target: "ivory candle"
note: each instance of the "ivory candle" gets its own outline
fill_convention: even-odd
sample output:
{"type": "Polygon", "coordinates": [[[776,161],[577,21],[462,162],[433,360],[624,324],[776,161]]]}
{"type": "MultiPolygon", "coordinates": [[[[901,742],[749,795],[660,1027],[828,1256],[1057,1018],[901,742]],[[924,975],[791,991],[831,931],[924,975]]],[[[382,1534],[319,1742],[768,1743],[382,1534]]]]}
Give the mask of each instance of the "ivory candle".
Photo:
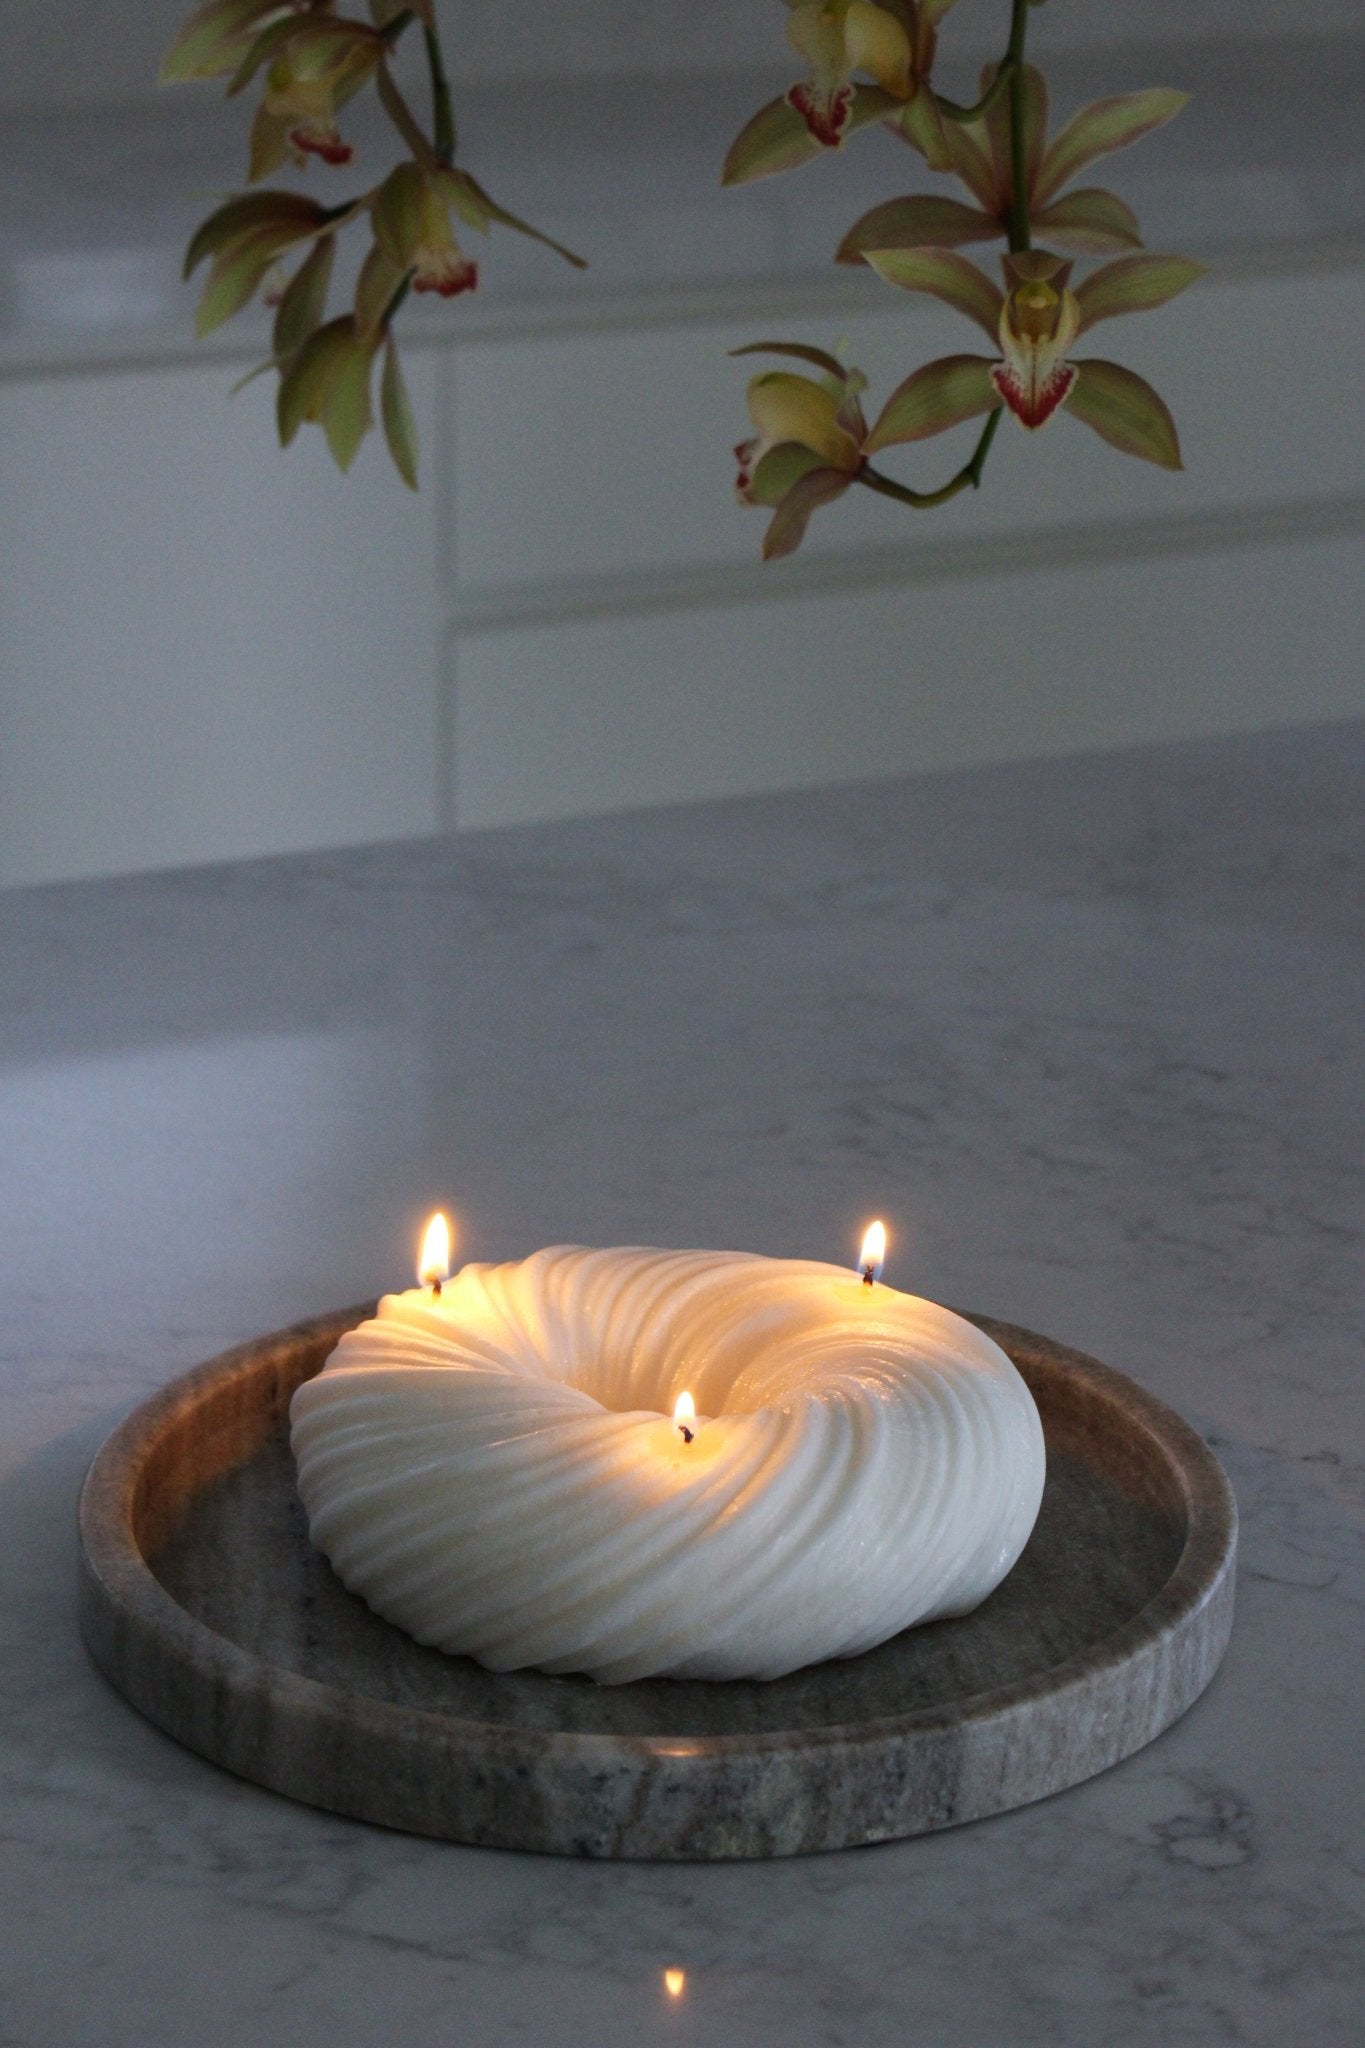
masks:
{"type": "Polygon", "coordinates": [[[489,1668],[584,1672],[607,1684],[652,1676],[770,1679],[825,1658],[856,1656],[916,1623],[971,1611],[1013,1567],[1034,1525],[1045,1477],[1042,1429],[1029,1392],[1005,1353],[973,1325],[940,1307],[832,1265],[721,1252],[556,1247],[509,1265],[468,1265],[451,1280],[383,1298],[377,1316],[344,1337],[320,1375],[299,1387],[291,1407],[293,1445],[312,1537],[350,1589],[421,1642],[472,1656],[489,1668]]]}

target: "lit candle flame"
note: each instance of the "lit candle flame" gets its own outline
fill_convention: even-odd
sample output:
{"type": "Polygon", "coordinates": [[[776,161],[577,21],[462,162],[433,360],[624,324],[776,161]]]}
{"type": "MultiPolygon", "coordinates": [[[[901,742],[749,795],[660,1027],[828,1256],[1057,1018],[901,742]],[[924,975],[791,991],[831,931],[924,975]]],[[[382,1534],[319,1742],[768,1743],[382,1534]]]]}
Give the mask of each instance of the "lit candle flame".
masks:
{"type": "Polygon", "coordinates": [[[689,1392],[684,1391],[679,1396],[674,1408],[673,1423],[685,1443],[691,1443],[695,1433],[696,1410],[693,1398],[689,1392]]]}
{"type": "Polygon", "coordinates": [[[686,1982],[686,1973],[682,1968],[670,1967],[663,1971],[663,1983],[668,1996],[673,1999],[680,1999],[684,1993],[686,1982]]]}
{"type": "Polygon", "coordinates": [[[887,1238],[884,1223],[874,1220],[865,1233],[859,1257],[858,1265],[865,1285],[870,1287],[881,1277],[886,1253],[887,1238]]]}
{"type": "Polygon", "coordinates": [[[437,1211],[430,1218],[423,1237],[417,1268],[419,1286],[430,1286],[434,1295],[439,1295],[450,1270],[451,1233],[448,1219],[443,1212],[437,1211]]]}

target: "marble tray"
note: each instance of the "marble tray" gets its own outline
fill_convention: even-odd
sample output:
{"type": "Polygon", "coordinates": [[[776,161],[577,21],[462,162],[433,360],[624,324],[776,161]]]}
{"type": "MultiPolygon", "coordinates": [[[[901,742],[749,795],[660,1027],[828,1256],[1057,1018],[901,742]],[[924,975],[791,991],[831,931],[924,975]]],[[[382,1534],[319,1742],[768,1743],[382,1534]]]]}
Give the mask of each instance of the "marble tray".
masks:
{"type": "Polygon", "coordinates": [[[973,1616],[909,1631],[874,1652],[769,1683],[642,1682],[616,1688],[531,1673],[499,1676],[417,1645],[346,1592],[308,1541],[287,1443],[287,1402],[369,1304],[261,1338],[201,1365],[140,1407],[107,1440],[87,1475],[79,1510],[82,1634],[95,1663],[130,1702],[173,1737],[237,1774],[291,1797],[368,1821],[462,1842],[599,1857],[710,1859],[795,1854],[907,1836],[994,1814],[1074,1785],[1144,1746],[1190,1706],[1212,1678],[1228,1641],[1233,1605],[1237,1510],[1222,1469],[1192,1428],[1117,1372],[1026,1330],[974,1317],[1012,1356],[1038,1401],[1048,1442],[1048,1478],[1038,1525],[1016,1570],[973,1616]]]}

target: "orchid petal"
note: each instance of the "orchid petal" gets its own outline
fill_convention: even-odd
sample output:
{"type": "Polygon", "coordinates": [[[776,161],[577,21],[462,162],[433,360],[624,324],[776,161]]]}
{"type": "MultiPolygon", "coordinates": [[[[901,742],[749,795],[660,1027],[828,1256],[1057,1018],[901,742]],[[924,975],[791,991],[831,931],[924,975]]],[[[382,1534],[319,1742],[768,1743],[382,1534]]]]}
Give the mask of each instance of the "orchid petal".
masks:
{"type": "Polygon", "coordinates": [[[1081,254],[1099,254],[1142,246],[1137,219],[1130,208],[1114,194],[1100,188],[1077,188],[1033,214],[1032,229],[1081,254]]]}
{"type": "Polygon", "coordinates": [[[354,303],[355,320],[358,333],[369,340],[377,336],[396,294],[408,273],[405,266],[397,265],[376,242],[371,247],[361,266],[357,281],[354,303]]]}
{"type": "Polygon", "coordinates": [[[998,219],[1001,206],[1001,198],[987,144],[985,122],[948,121],[944,123],[946,148],[950,167],[992,217],[998,219]]]}
{"type": "Polygon", "coordinates": [[[961,355],[933,361],[911,375],[893,392],[865,444],[867,454],[894,444],[920,440],[944,431],[976,415],[995,409],[1000,401],[991,383],[991,363],[985,358],[961,355]]]}
{"type": "Polygon", "coordinates": [[[201,339],[228,319],[250,300],[271,266],[286,249],[317,236],[316,224],[294,221],[264,223],[230,241],[214,259],[196,314],[196,333],[201,339]]]}
{"type": "Polygon", "coordinates": [[[896,124],[906,141],[923,155],[931,168],[944,171],[952,171],[954,164],[946,130],[951,124],[945,123],[936,97],[927,85],[922,85],[911,95],[896,124]]]}
{"type": "Polygon", "coordinates": [[[368,342],[353,334],[325,388],[317,415],[334,460],[343,473],[348,469],[366,433],[374,422],[370,391],[374,349],[368,342]]]}
{"type": "Polygon", "coordinates": [[[856,467],[860,454],[852,438],[837,422],[839,398],[812,380],[790,372],[773,371],[752,379],[746,396],[751,416],[762,438],[769,446],[793,440],[813,450],[830,464],[846,471],[856,467]]]}
{"type": "Polygon", "coordinates": [[[838,469],[819,468],[811,471],[797,481],[779,506],[765,534],[762,551],[764,560],[778,559],[791,553],[799,546],[813,512],[821,506],[840,497],[849,486],[851,477],[838,469]]]}
{"type": "Polygon", "coordinates": [[[335,235],[328,233],[320,236],[286,288],[277,309],[272,334],[272,345],[275,359],[280,362],[291,356],[323,321],[335,252],[335,235]]]}
{"type": "Polygon", "coordinates": [[[823,370],[829,375],[843,381],[847,374],[844,364],[830,353],[808,345],[781,342],[761,341],[728,351],[733,358],[758,353],[773,353],[804,361],[823,370]]]}
{"type": "Polygon", "coordinates": [[[253,184],[295,157],[300,164],[303,160],[291,147],[290,132],[293,123],[289,117],[274,114],[262,103],[254,116],[249,138],[248,182],[253,184]]]}
{"type": "Polygon", "coordinates": [[[182,26],[162,61],[159,77],[161,83],[187,82],[232,72],[241,54],[243,36],[256,21],[281,12],[286,0],[210,0],[210,4],[199,7],[182,26]]]}
{"type": "Polygon", "coordinates": [[[1146,381],[1121,365],[1099,359],[1083,359],[1073,366],[1078,374],[1066,400],[1067,410],[1117,449],[1174,470],[1183,469],[1176,427],[1164,402],[1146,381]]]}
{"type": "Polygon", "coordinates": [[[386,440],[392,458],[404,482],[415,492],[418,488],[418,452],[416,426],[394,343],[390,337],[386,343],[384,365],[381,382],[381,415],[386,440]]]}
{"type": "MultiPolygon", "coordinates": [[[[814,137],[806,120],[784,96],[766,105],[744,126],[729,150],[722,171],[722,185],[733,186],[800,166],[823,154],[825,145],[814,137]]],[[[841,140],[861,128],[899,112],[899,101],[876,86],[859,85],[852,87],[852,102],[841,140]]]]}
{"type": "MultiPolygon", "coordinates": [[[[1033,65],[1023,65],[1023,103],[1026,195],[1032,194],[1044,153],[1048,113],[1048,93],[1045,78],[1033,65]]],[[[984,125],[995,176],[995,186],[1001,210],[1010,204],[1013,187],[1013,172],[1010,140],[1011,126],[1011,89],[1007,87],[985,116],[984,125]]],[[[981,72],[981,88],[983,95],[996,78],[998,67],[992,63],[981,72]]]]}
{"type": "Polygon", "coordinates": [[[910,44],[903,25],[889,10],[868,0],[849,0],[844,21],[844,61],[848,71],[861,71],[870,75],[876,83],[899,99],[908,99],[912,89],[910,44]]]}
{"type": "Polygon", "coordinates": [[[281,446],[288,446],[304,421],[317,419],[327,386],[354,344],[354,324],[350,316],[339,316],[313,332],[282,373],[277,398],[277,421],[281,446]]]}
{"type": "Polygon", "coordinates": [[[195,232],[186,251],[182,274],[187,280],[204,258],[215,254],[229,242],[258,227],[292,220],[320,229],[328,218],[321,204],[304,194],[286,190],[269,190],[242,194],[226,202],[204,221],[195,232]]]}
{"type": "Polygon", "coordinates": [[[395,166],[384,181],[371,206],[375,240],[392,262],[404,268],[411,263],[422,239],[428,186],[420,167],[409,159],[395,166]]]}
{"type": "Polygon", "coordinates": [[[1065,289],[1074,266],[1073,261],[1046,249],[1033,248],[1027,250],[1002,252],[1001,259],[1002,270],[1011,288],[1025,282],[1040,282],[1050,285],[1058,294],[1065,289]]]}
{"type": "Polygon", "coordinates": [[[1144,253],[1120,259],[1095,271],[1077,287],[1076,295],[1081,314],[1079,331],[1084,331],[1103,319],[1134,312],[1153,309],[1166,303],[1206,273],[1206,266],[1179,256],[1144,253]]]}
{"type": "Polygon", "coordinates": [[[838,249],[836,260],[844,264],[863,261],[866,251],[931,247],[949,248],[999,237],[999,223],[985,212],[944,196],[920,194],[886,201],[867,212],[848,231],[838,249]]]}
{"type": "Polygon", "coordinates": [[[782,442],[768,449],[757,462],[744,493],[745,502],[776,509],[796,482],[816,468],[826,467],[817,453],[797,442],[782,442]]]}
{"type": "Polygon", "coordinates": [[[1176,115],[1188,102],[1190,94],[1166,88],[1154,88],[1101,100],[1081,110],[1052,141],[1045,152],[1034,193],[1035,204],[1042,205],[1088,165],[1103,156],[1129,146],[1176,115]]]}
{"type": "Polygon", "coordinates": [[[975,264],[951,250],[925,247],[907,250],[867,250],[866,261],[886,281],[907,290],[920,291],[939,298],[980,325],[993,340],[997,335],[1005,295],[975,264]]]}
{"type": "Polygon", "coordinates": [[[263,64],[273,61],[299,33],[300,21],[297,12],[292,11],[269,23],[246,46],[225,90],[228,98],[239,96],[253,80],[263,64]]]}
{"type": "Polygon", "coordinates": [[[471,174],[447,166],[434,174],[434,182],[464,220],[486,232],[490,222],[504,226],[548,248],[577,269],[588,268],[587,261],[567,247],[499,204],[471,174]]]}

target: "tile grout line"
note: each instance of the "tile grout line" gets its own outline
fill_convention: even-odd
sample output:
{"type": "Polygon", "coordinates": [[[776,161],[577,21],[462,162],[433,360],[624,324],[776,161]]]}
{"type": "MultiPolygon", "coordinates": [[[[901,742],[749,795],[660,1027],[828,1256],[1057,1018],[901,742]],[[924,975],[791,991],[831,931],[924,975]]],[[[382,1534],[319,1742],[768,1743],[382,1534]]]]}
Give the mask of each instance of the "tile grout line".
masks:
{"type": "MultiPolygon", "coordinates": [[[[876,280],[826,266],[819,271],[783,277],[724,279],[702,285],[645,285],[588,296],[526,301],[488,309],[468,308],[455,330],[424,321],[408,330],[405,345],[412,353],[582,335],[644,333],[738,319],[826,311],[852,318],[888,308],[886,290],[876,280]]],[[[200,344],[161,332],[141,348],[127,344],[105,354],[96,347],[56,349],[50,357],[0,342],[0,383],[123,374],[209,364],[255,363],[261,352],[261,337],[228,335],[200,344]]],[[[1212,266],[1206,289],[1275,277],[1302,278],[1365,267],[1365,241],[1358,235],[1273,243],[1262,248],[1205,245],[1196,252],[1212,266]]]]}
{"type": "Polygon", "coordinates": [[[437,418],[434,455],[436,471],[434,524],[437,559],[435,575],[438,615],[436,626],[438,644],[435,652],[437,777],[435,814],[438,833],[449,834],[458,829],[457,701],[459,680],[459,631],[453,620],[458,584],[456,493],[458,366],[455,350],[441,350],[436,373],[437,418]]]}
{"type": "Polygon", "coordinates": [[[1223,507],[1189,514],[1113,520],[1031,534],[1006,534],[926,543],[910,554],[898,547],[841,551],[779,566],[745,562],[530,582],[495,591],[466,590],[452,613],[453,634],[498,634],[715,607],[781,602],[833,592],[977,579],[1032,571],[1348,537],[1365,532],[1365,494],[1319,500],[1279,501],[1251,508],[1223,507]]]}

